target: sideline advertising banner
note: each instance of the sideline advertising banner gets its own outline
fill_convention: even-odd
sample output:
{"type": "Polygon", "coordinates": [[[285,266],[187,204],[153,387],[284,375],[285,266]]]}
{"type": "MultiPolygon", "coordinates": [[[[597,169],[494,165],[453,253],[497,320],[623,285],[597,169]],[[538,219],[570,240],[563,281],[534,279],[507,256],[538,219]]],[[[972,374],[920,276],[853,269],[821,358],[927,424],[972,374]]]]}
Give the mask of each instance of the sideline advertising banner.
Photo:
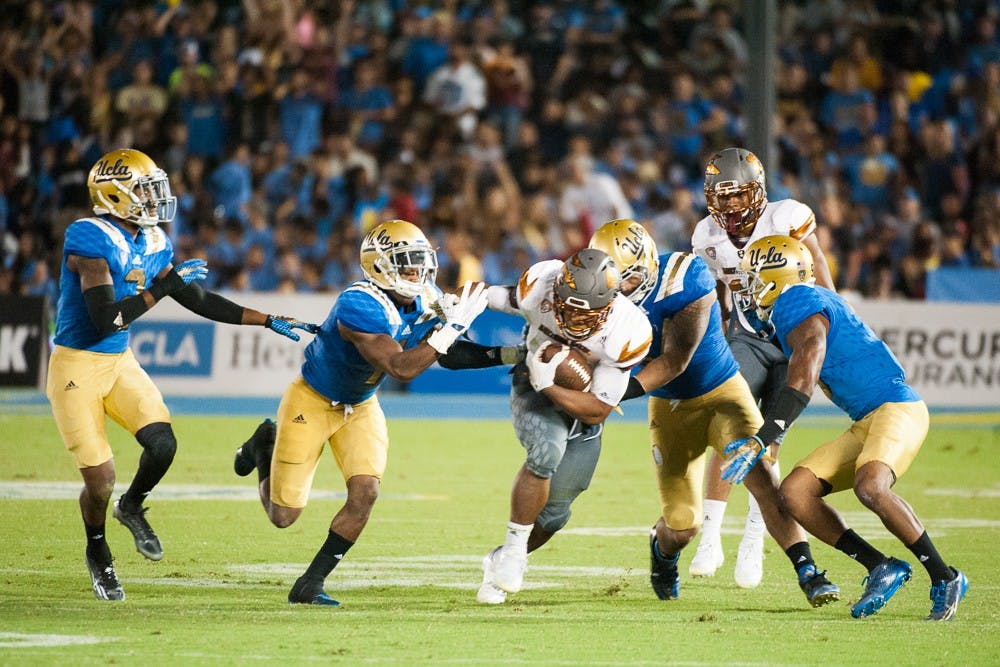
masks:
{"type": "MultiPolygon", "coordinates": [[[[168,299],[131,326],[133,351],[164,393],[190,395],[279,396],[298,372],[311,335],[304,333],[299,344],[260,327],[241,327],[214,323],[195,316],[168,299]]],[[[860,302],[853,303],[858,313],[888,345],[907,371],[908,380],[930,405],[946,407],[1000,407],[1000,306],[914,302],[860,302]]],[[[434,365],[406,388],[413,393],[503,394],[510,389],[509,368],[501,367],[472,371],[449,371],[434,365]]],[[[240,294],[238,300],[262,311],[286,314],[319,323],[325,319],[334,301],[333,295],[306,295],[240,294]]],[[[523,319],[488,311],[472,326],[471,339],[486,344],[515,344],[521,337],[523,319]]],[[[826,401],[817,390],[816,403],[826,401]]],[[[400,388],[388,383],[386,389],[400,388]]]]}
{"type": "Polygon", "coordinates": [[[0,296],[0,386],[15,387],[36,387],[44,389],[44,380],[47,357],[48,323],[44,297],[22,297],[0,296]]]}

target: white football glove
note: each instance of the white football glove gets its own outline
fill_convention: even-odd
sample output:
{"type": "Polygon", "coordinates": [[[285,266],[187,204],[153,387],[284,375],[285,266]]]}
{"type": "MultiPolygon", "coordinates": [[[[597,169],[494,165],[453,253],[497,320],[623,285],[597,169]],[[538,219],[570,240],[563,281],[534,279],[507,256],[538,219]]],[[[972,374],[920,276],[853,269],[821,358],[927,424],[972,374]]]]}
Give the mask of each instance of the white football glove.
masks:
{"type": "Polygon", "coordinates": [[[448,349],[460,335],[466,331],[478,315],[482,313],[487,307],[487,297],[484,283],[478,283],[473,289],[471,281],[466,281],[460,296],[450,295],[444,295],[430,306],[442,321],[443,326],[430,335],[427,339],[428,344],[441,354],[446,354],[448,349]]]}
{"type": "Polygon", "coordinates": [[[553,385],[557,368],[569,355],[570,351],[569,347],[565,346],[547,362],[541,361],[541,355],[546,346],[544,344],[533,354],[527,357],[527,365],[529,373],[529,379],[533,388],[536,392],[540,392],[544,389],[553,385]]]}

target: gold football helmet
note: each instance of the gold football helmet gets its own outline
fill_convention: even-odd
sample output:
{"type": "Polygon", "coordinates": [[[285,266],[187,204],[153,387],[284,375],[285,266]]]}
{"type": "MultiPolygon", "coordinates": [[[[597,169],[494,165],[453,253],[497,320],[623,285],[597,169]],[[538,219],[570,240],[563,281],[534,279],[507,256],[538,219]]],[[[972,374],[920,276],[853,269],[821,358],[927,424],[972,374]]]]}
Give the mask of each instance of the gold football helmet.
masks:
{"type": "Polygon", "coordinates": [[[150,227],[171,221],[176,211],[176,199],[171,193],[167,174],[156,165],[154,161],[141,151],[130,149],[119,149],[108,153],[95,163],[89,174],[87,183],[91,198],[94,214],[99,215],[111,215],[142,227],[150,227]]]}
{"type": "Polygon", "coordinates": [[[621,290],[634,304],[641,304],[657,281],[659,261],[655,242],[643,226],[634,220],[626,219],[618,219],[604,224],[595,232],[590,241],[589,247],[601,250],[611,257],[621,273],[621,290]]]}
{"type": "Polygon", "coordinates": [[[748,150],[740,148],[726,148],[713,156],[706,165],[704,180],[704,190],[708,209],[714,220],[732,238],[745,239],[750,236],[767,203],[764,168],[757,156],[748,150]]]}
{"type": "Polygon", "coordinates": [[[608,318],[614,298],[618,292],[621,276],[610,256],[598,249],[587,248],[577,252],[565,262],[554,283],[554,314],[561,333],[571,340],[578,341],[587,339],[596,333],[608,318]]]}
{"type": "Polygon", "coordinates": [[[438,267],[436,253],[421,230],[415,224],[402,220],[388,220],[373,227],[363,239],[360,250],[360,264],[367,279],[384,290],[391,291],[404,298],[414,298],[422,293],[427,285],[432,285],[435,281],[438,267]]]}
{"type": "Polygon", "coordinates": [[[803,243],[791,237],[774,235],[761,238],[749,245],[745,250],[741,268],[746,272],[746,286],[741,295],[757,309],[758,316],[765,322],[769,321],[771,309],[777,297],[789,287],[800,284],[812,284],[814,280],[814,262],[810,251],[803,243]]]}

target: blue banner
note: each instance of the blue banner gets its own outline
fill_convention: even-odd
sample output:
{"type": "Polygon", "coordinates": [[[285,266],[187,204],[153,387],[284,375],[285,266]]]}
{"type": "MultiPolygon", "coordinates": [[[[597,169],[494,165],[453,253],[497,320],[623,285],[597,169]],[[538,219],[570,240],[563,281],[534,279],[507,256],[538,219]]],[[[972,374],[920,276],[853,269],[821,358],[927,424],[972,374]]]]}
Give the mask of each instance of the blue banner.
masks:
{"type": "Polygon", "coordinates": [[[933,301],[973,302],[984,303],[1000,303],[1000,270],[988,268],[953,268],[949,267],[928,271],[926,283],[926,300],[933,301]]]}
{"type": "Polygon", "coordinates": [[[211,377],[215,327],[213,322],[181,322],[140,319],[130,325],[130,346],[137,360],[151,376],[188,376],[211,377]]]}

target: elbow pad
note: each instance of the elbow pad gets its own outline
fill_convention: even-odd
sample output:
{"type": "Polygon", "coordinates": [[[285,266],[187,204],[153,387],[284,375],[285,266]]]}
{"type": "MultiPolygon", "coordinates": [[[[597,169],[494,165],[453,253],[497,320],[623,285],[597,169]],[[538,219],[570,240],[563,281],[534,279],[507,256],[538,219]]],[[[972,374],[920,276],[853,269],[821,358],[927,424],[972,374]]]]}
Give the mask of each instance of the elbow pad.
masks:
{"type": "Polygon", "coordinates": [[[147,311],[148,307],[141,294],[125,297],[119,301],[115,301],[114,286],[105,284],[90,288],[83,293],[89,316],[97,329],[103,336],[126,329],[130,323],[147,311]]]}

